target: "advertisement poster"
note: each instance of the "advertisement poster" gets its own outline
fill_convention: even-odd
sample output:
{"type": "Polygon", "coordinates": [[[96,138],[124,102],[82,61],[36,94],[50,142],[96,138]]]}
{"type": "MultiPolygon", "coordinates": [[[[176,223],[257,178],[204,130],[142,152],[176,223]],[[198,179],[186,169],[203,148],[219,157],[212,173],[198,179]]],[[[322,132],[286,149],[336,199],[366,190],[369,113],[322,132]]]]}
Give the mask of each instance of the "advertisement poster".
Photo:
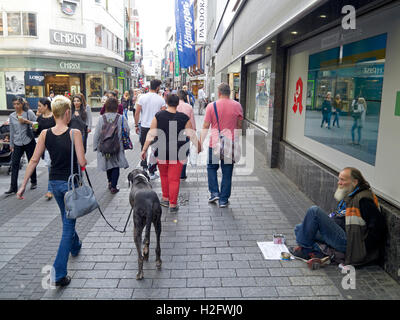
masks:
{"type": "Polygon", "coordinates": [[[25,97],[25,89],[24,76],[24,72],[5,72],[6,95],[7,103],[7,108],[9,109],[13,109],[12,101],[13,97],[18,96],[25,97]]]}

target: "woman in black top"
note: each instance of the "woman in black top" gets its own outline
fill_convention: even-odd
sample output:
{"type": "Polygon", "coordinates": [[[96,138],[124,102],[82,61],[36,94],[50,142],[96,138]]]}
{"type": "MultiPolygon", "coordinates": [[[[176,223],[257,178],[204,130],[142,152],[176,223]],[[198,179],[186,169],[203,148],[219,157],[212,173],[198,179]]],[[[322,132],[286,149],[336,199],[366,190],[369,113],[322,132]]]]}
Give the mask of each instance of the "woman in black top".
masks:
{"type": "Polygon", "coordinates": [[[82,134],[85,153],[86,153],[87,140],[88,132],[88,114],[82,98],[80,95],[75,95],[72,100],[71,116],[71,120],[68,127],[80,130],[81,134],[82,134]]]}
{"type": "Polygon", "coordinates": [[[146,141],[143,147],[141,155],[142,160],[146,159],[147,150],[152,141],[157,137],[157,141],[154,145],[157,149],[156,156],[158,161],[157,162],[160,174],[162,189],[162,198],[161,205],[170,208],[170,212],[178,212],[177,200],[179,191],[180,179],[183,164],[186,160],[187,150],[190,144],[186,142],[186,136],[190,137],[194,145],[196,145],[199,153],[201,150],[201,145],[191,124],[189,117],[183,113],[176,111],[179,101],[179,97],[173,93],[167,96],[167,101],[168,109],[157,113],[152,121],[151,126],[146,138],[146,141]]]}
{"type": "MultiPolygon", "coordinates": [[[[41,133],[41,132],[46,129],[52,128],[56,125],[51,108],[51,101],[47,98],[41,98],[38,103],[37,121],[37,125],[32,126],[37,138],[41,133]]],[[[50,175],[50,164],[51,166],[50,155],[46,149],[43,156],[42,155],[48,169],[50,175]]],[[[48,190],[44,197],[48,200],[51,200],[53,196],[50,183],[49,181],[48,186],[48,190]]]]}
{"type": "Polygon", "coordinates": [[[77,256],[81,248],[82,244],[75,230],[76,219],[66,219],[64,199],[65,194],[68,190],[68,179],[70,175],[71,165],[71,135],[74,134],[74,148],[73,167],[74,173],[78,173],[77,161],[81,167],[86,166],[87,162],[85,158],[81,132],[78,130],[73,130],[68,127],[71,117],[71,102],[68,98],[61,96],[56,96],[51,104],[56,124],[53,128],[43,130],[38,138],[38,142],[31,160],[28,165],[22,185],[18,191],[17,196],[21,200],[30,176],[38,164],[41,156],[46,148],[49,152],[51,160],[50,178],[50,182],[55,199],[60,209],[63,226],[63,231],[61,240],[55,261],[53,266],[55,275],[51,280],[53,285],[58,286],[65,286],[69,284],[71,279],[67,274],[67,266],[69,255],[77,256]]]}

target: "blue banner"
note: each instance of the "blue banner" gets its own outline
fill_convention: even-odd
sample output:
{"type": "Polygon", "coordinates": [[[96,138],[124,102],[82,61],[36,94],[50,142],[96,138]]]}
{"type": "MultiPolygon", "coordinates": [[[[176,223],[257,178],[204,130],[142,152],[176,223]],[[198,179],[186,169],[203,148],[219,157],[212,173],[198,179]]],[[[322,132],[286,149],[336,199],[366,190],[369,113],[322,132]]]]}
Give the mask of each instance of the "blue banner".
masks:
{"type": "Polygon", "coordinates": [[[176,25],[177,45],[179,61],[181,68],[187,68],[192,66],[196,64],[195,40],[194,25],[193,0],[175,0],[175,13],[176,25]]]}

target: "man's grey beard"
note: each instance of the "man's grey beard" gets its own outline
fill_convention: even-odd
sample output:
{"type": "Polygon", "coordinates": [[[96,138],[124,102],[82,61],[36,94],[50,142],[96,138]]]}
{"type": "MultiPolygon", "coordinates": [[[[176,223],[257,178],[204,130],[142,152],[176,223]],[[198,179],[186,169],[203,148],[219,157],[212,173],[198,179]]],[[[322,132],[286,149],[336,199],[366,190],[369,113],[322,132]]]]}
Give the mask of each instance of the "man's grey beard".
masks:
{"type": "Polygon", "coordinates": [[[342,188],[338,187],[334,195],[335,200],[340,201],[342,200],[349,194],[353,191],[353,187],[351,186],[348,188],[342,188]]]}

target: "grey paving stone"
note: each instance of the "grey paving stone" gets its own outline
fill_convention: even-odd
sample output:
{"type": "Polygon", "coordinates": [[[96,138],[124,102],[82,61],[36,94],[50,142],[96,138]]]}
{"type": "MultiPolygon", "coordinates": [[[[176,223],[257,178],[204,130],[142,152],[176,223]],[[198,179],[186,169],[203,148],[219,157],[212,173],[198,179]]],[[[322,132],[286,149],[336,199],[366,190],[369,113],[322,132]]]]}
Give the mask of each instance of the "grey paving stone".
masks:
{"type": "Polygon", "coordinates": [[[88,279],[85,284],[84,287],[85,288],[117,288],[119,281],[118,279],[88,279]]]}
{"type": "Polygon", "coordinates": [[[168,298],[169,294],[169,289],[134,289],[132,296],[132,299],[164,299],[168,298]]]}
{"type": "Polygon", "coordinates": [[[269,277],[270,275],[268,269],[264,268],[256,269],[246,268],[248,269],[236,269],[237,276],[240,277],[269,277]]]}
{"type": "Polygon", "coordinates": [[[169,279],[153,279],[153,288],[186,288],[186,283],[187,283],[186,279],[178,278],[173,278],[169,279]]]}
{"type": "Polygon", "coordinates": [[[217,269],[218,267],[218,266],[217,262],[213,261],[202,261],[200,262],[188,262],[187,265],[187,269],[217,269]]]}
{"type": "Polygon", "coordinates": [[[276,287],[277,293],[278,291],[279,296],[283,296],[287,297],[294,296],[300,297],[298,296],[313,296],[315,295],[311,287],[307,286],[289,286],[285,287],[276,287]]]}
{"type": "Polygon", "coordinates": [[[129,299],[131,298],[133,293],[133,289],[100,289],[97,294],[96,297],[96,298],[107,299],[129,299]]]}
{"type": "Polygon", "coordinates": [[[221,298],[241,298],[242,296],[241,289],[239,288],[207,288],[206,287],[205,292],[207,298],[216,298],[214,299],[221,298]]]}
{"type": "Polygon", "coordinates": [[[222,285],[221,279],[219,278],[194,278],[192,279],[188,278],[187,281],[187,287],[195,287],[199,288],[204,287],[202,288],[217,287],[221,287],[222,285]]]}
{"type": "Polygon", "coordinates": [[[205,296],[205,289],[203,288],[176,288],[178,289],[173,288],[169,290],[169,298],[176,299],[183,299],[200,298],[204,298],[205,296]]]}
{"type": "Polygon", "coordinates": [[[340,292],[336,287],[332,285],[316,286],[313,285],[312,288],[313,292],[318,296],[341,296],[340,292]]]}
{"type": "Polygon", "coordinates": [[[201,269],[195,269],[191,270],[172,270],[171,273],[171,278],[196,278],[203,277],[203,270],[201,269]]]}
{"type": "Polygon", "coordinates": [[[300,271],[302,270],[291,268],[269,268],[269,272],[271,276],[301,276],[304,274],[300,271]]]}
{"type": "Polygon", "coordinates": [[[235,269],[217,269],[213,270],[204,270],[204,277],[207,278],[211,278],[218,277],[216,278],[223,277],[228,277],[228,278],[237,276],[236,275],[236,273],[235,269]]]}
{"type": "Polygon", "coordinates": [[[249,262],[245,261],[220,261],[219,260],[218,265],[220,269],[229,268],[227,269],[236,268],[234,269],[243,268],[250,268],[250,266],[249,262]]]}
{"type": "Polygon", "coordinates": [[[221,278],[223,287],[246,287],[255,286],[257,285],[255,279],[252,277],[236,277],[232,278],[221,278]]]}
{"type": "Polygon", "coordinates": [[[241,290],[243,297],[253,298],[272,297],[278,297],[278,295],[277,290],[273,287],[250,287],[246,288],[241,288],[241,290]]]}
{"type": "Polygon", "coordinates": [[[69,288],[65,288],[61,296],[61,298],[69,299],[84,298],[95,298],[99,290],[100,289],[89,289],[85,288],[79,289],[69,288]]]}
{"type": "Polygon", "coordinates": [[[146,273],[144,279],[140,280],[136,280],[136,275],[135,273],[135,277],[130,279],[120,279],[118,286],[118,288],[124,288],[131,289],[129,288],[138,289],[148,289],[152,288],[153,279],[149,277],[146,277],[146,273]]]}
{"type": "Polygon", "coordinates": [[[99,262],[95,264],[94,269],[95,270],[107,270],[111,269],[118,270],[123,270],[125,267],[126,263],[122,262],[104,262],[99,262]]]}
{"type": "Polygon", "coordinates": [[[262,286],[266,287],[271,286],[277,287],[275,286],[291,286],[291,282],[290,282],[288,277],[255,277],[255,280],[257,284],[257,286],[262,286]]]}
{"type": "Polygon", "coordinates": [[[326,277],[314,276],[305,277],[307,276],[302,276],[300,277],[289,277],[289,279],[292,284],[292,285],[297,286],[315,285],[316,286],[329,284],[331,283],[326,277]]]}
{"type": "Polygon", "coordinates": [[[230,254],[210,254],[212,255],[204,254],[206,255],[202,255],[202,261],[231,261],[232,259],[232,255],[230,254]]]}
{"type": "Polygon", "coordinates": [[[74,278],[91,279],[98,279],[105,278],[106,274],[107,274],[107,270],[89,270],[91,271],[83,270],[77,270],[75,274],[74,273],[74,278]]]}

